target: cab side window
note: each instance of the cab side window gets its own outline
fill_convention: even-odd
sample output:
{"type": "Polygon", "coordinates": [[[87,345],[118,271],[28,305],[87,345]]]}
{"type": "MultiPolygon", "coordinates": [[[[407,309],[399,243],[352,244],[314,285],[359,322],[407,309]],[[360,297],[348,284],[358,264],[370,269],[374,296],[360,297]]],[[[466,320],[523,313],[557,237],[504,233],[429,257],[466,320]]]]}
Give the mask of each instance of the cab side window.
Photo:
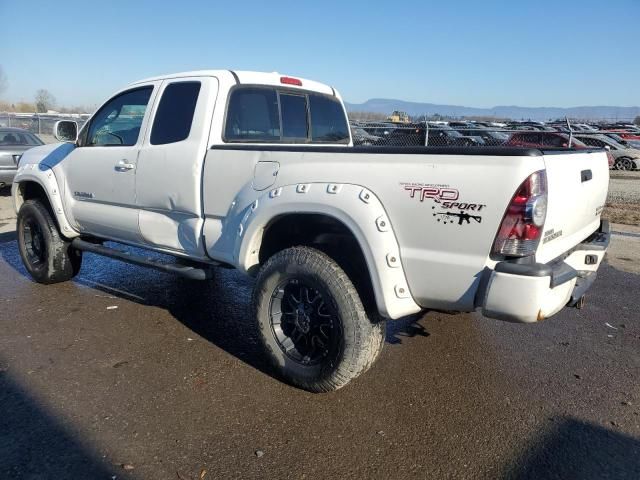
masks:
{"type": "Polygon", "coordinates": [[[151,134],[150,141],[152,145],[160,145],[178,142],[187,139],[190,133],[196,106],[201,85],[200,82],[176,82],[168,85],[165,89],[156,111],[151,134]]]}
{"type": "Polygon", "coordinates": [[[143,119],[153,88],[149,86],[127,91],[120,94],[109,101],[95,114],[88,128],[85,146],[132,146],[137,143],[143,119]]]}
{"type": "Polygon", "coordinates": [[[345,115],[340,102],[335,99],[318,95],[309,95],[309,102],[313,142],[332,142],[349,143],[349,131],[345,115]]]}

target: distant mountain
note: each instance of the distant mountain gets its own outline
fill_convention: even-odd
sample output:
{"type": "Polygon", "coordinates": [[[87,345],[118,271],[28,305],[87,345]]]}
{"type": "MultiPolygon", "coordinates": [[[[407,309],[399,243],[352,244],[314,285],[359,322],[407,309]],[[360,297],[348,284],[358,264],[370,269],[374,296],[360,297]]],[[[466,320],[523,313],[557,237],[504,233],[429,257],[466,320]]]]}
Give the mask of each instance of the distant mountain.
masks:
{"type": "Polygon", "coordinates": [[[466,116],[489,116],[519,120],[528,120],[543,121],[567,117],[579,119],[633,120],[636,116],[640,116],[640,107],[590,106],[571,107],[567,108],[547,107],[498,106],[491,108],[479,108],[460,106],[413,102],[391,99],[372,99],[360,104],[345,103],[347,110],[353,112],[366,112],[390,114],[394,110],[404,111],[412,116],[439,114],[445,116],[461,117],[466,116]]]}

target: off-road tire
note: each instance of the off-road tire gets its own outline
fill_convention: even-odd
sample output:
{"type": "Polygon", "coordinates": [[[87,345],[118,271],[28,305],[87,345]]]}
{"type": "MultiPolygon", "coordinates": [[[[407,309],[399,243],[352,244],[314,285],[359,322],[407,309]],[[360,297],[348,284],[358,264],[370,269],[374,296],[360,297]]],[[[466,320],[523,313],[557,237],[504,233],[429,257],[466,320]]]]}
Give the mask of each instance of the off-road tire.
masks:
{"type": "Polygon", "coordinates": [[[49,209],[40,200],[26,200],[20,209],[17,218],[17,228],[19,252],[26,269],[36,282],[44,284],[52,284],[67,281],[74,277],[80,271],[82,260],[82,252],[72,247],[70,242],[61,236],[49,209]],[[37,241],[38,247],[34,253],[34,244],[29,237],[34,235],[35,230],[40,239],[37,241]],[[37,261],[33,257],[40,257],[37,261]]]}
{"type": "Polygon", "coordinates": [[[370,368],[382,350],[385,336],[385,324],[383,320],[372,321],[368,318],[356,288],[342,268],[329,256],[316,249],[308,247],[293,247],[276,253],[267,261],[258,274],[253,293],[253,304],[254,316],[266,355],[277,372],[284,380],[298,387],[313,392],[326,392],[339,389],[370,368]],[[309,283],[321,296],[324,302],[328,302],[339,325],[332,337],[335,348],[315,365],[305,365],[291,358],[281,346],[272,325],[272,303],[275,293],[283,283],[289,281],[309,283]]]}

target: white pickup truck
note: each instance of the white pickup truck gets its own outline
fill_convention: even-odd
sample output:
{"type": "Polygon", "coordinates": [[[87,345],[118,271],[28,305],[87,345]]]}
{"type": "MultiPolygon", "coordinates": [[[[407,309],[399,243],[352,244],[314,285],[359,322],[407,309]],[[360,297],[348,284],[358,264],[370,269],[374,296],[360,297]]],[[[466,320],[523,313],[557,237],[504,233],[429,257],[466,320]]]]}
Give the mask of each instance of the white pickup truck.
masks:
{"type": "Polygon", "coordinates": [[[609,226],[600,217],[606,199],[609,174],[605,150],[543,151],[534,149],[479,147],[353,147],[342,98],[331,86],[278,74],[215,70],[169,75],[136,82],[118,92],[96,111],[79,133],[75,122],[58,122],[54,130],[61,143],[33,148],[22,156],[12,190],[18,217],[17,231],[20,252],[28,273],[41,284],[70,280],[80,269],[83,251],[99,254],[197,279],[208,279],[213,266],[233,267],[256,278],[253,299],[255,321],[270,360],[281,377],[312,392],[338,389],[371,366],[384,344],[384,319],[396,319],[428,309],[480,311],[488,317],[518,322],[538,322],[554,314],[567,305],[580,306],[609,244],[609,226]],[[142,256],[118,248],[118,243],[141,247],[177,257],[175,263],[142,256]]]}

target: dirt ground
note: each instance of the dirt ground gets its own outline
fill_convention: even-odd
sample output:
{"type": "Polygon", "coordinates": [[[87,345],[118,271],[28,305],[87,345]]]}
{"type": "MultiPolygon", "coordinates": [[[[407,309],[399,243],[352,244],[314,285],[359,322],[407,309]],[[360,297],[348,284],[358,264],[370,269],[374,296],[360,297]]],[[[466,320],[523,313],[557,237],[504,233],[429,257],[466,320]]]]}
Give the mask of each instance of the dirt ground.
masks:
{"type": "Polygon", "coordinates": [[[612,171],[610,180],[608,200],[604,213],[604,217],[609,219],[613,223],[617,223],[629,225],[640,226],[640,172],[620,172],[612,171]]]}

